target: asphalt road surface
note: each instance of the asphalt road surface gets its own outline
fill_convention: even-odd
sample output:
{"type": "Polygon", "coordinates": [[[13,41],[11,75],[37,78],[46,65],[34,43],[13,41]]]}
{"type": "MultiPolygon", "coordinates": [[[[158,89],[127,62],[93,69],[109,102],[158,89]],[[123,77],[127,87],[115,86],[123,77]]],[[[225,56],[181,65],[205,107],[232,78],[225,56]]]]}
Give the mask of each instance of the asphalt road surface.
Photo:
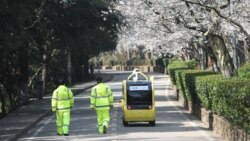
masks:
{"type": "Polygon", "coordinates": [[[111,87],[115,100],[114,109],[111,110],[111,118],[110,127],[107,131],[107,134],[103,135],[98,134],[95,111],[89,109],[89,99],[90,89],[83,92],[76,96],[75,97],[75,106],[72,110],[71,115],[70,136],[56,136],[56,129],[55,116],[54,114],[45,118],[24,135],[17,140],[22,141],[85,141],[135,141],[133,140],[140,141],[148,140],[157,141],[221,141],[222,139],[218,136],[214,135],[211,131],[203,127],[201,122],[189,114],[188,114],[186,110],[182,108],[177,100],[175,95],[173,92],[170,80],[168,76],[160,74],[147,74],[150,76],[155,76],[155,90],[157,115],[156,122],[156,127],[149,126],[147,123],[134,123],[127,127],[123,126],[121,117],[122,113],[119,101],[122,97],[121,93],[122,85],[122,80],[126,79],[129,74],[130,73],[121,72],[117,73],[114,73],[114,79],[108,83],[111,87]]]}

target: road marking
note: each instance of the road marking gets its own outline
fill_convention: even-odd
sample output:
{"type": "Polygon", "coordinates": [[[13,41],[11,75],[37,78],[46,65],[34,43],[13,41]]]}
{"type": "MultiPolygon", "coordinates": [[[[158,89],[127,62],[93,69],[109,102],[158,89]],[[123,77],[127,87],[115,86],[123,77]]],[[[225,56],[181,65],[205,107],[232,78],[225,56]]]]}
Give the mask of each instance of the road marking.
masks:
{"type": "Polygon", "coordinates": [[[32,134],[31,139],[30,137],[28,141],[30,141],[34,139],[34,137],[36,137],[45,127],[45,126],[49,124],[54,116],[50,116],[47,121],[44,122],[41,126],[41,127],[36,130],[35,133],[32,134]]]}

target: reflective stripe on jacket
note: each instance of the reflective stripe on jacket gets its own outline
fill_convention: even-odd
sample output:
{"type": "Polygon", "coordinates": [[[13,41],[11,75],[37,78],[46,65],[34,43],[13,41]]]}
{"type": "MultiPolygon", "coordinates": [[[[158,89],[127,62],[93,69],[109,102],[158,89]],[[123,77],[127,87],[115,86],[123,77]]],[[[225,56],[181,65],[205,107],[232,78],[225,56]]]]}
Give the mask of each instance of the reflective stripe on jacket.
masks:
{"type": "Polygon", "coordinates": [[[104,84],[105,83],[99,83],[99,84],[92,88],[91,95],[90,94],[90,99],[91,107],[94,107],[96,109],[101,109],[99,110],[104,109],[102,110],[106,109],[110,109],[110,106],[113,106],[113,99],[112,92],[109,86],[104,84]]]}
{"type": "Polygon", "coordinates": [[[68,110],[73,107],[74,103],[74,97],[72,91],[69,89],[64,85],[60,85],[56,90],[54,90],[51,102],[52,106],[52,111],[61,110],[68,110]]]}

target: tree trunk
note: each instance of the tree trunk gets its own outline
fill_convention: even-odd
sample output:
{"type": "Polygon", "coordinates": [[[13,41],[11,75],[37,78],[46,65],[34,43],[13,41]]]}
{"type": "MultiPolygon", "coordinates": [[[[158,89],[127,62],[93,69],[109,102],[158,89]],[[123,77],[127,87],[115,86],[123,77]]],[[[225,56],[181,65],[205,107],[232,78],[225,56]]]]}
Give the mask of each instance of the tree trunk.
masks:
{"type": "Polygon", "coordinates": [[[74,70],[75,82],[82,82],[83,80],[83,73],[82,62],[81,64],[80,60],[74,62],[74,67],[75,69],[74,70]]]}
{"type": "Polygon", "coordinates": [[[237,56],[238,54],[238,60],[239,64],[238,65],[239,67],[245,64],[246,62],[245,54],[244,47],[244,41],[238,41],[238,47],[237,54],[238,52],[237,56]]]}
{"type": "Polygon", "coordinates": [[[219,72],[220,71],[218,66],[216,62],[214,61],[212,61],[212,68],[214,72],[219,72]]]}
{"type": "Polygon", "coordinates": [[[71,86],[72,84],[72,72],[71,57],[71,50],[69,47],[67,50],[67,73],[68,85],[71,86]]]}
{"type": "Polygon", "coordinates": [[[84,59],[79,52],[79,50],[78,52],[75,48],[71,48],[74,50],[71,53],[72,57],[71,55],[72,62],[71,60],[72,64],[72,79],[73,81],[71,82],[75,83],[78,82],[82,82],[83,80],[83,70],[82,66],[83,66],[82,64],[84,59]]]}
{"type": "Polygon", "coordinates": [[[208,41],[208,46],[212,49],[213,57],[214,55],[217,61],[216,63],[218,64],[220,70],[225,78],[228,78],[232,76],[234,71],[233,62],[232,64],[232,59],[230,57],[229,53],[227,49],[224,41],[222,37],[218,35],[214,34],[209,34],[207,35],[208,41]]]}
{"type": "Polygon", "coordinates": [[[199,49],[200,55],[200,66],[201,70],[205,70],[206,66],[206,54],[204,50],[204,48],[200,47],[200,51],[199,49]]]}
{"type": "Polygon", "coordinates": [[[42,73],[42,83],[43,81],[42,86],[42,93],[41,91],[42,96],[41,97],[45,95],[46,91],[46,81],[47,69],[47,65],[45,64],[43,64],[42,73]]]}
{"type": "Polygon", "coordinates": [[[44,49],[43,56],[43,60],[42,75],[42,83],[43,81],[42,90],[42,96],[44,96],[47,90],[46,89],[46,84],[47,70],[47,45],[44,45],[43,48],[44,49]]]}
{"type": "Polygon", "coordinates": [[[28,45],[26,42],[22,44],[19,48],[19,62],[20,60],[19,64],[20,74],[19,80],[20,96],[21,103],[25,103],[28,102],[28,82],[29,78],[28,63],[29,60],[28,55],[28,45]]]}
{"type": "Polygon", "coordinates": [[[248,44],[247,39],[244,40],[244,44],[245,58],[247,63],[250,63],[250,57],[249,50],[250,52],[248,44]]]}
{"type": "Polygon", "coordinates": [[[1,107],[1,111],[3,112],[0,113],[0,117],[5,116],[6,113],[5,104],[6,106],[5,101],[3,90],[4,92],[4,87],[1,83],[0,86],[0,93],[1,107]]]}
{"type": "Polygon", "coordinates": [[[236,38],[236,34],[235,31],[233,31],[231,39],[233,52],[233,64],[235,69],[233,70],[236,72],[234,72],[236,75],[238,68],[238,63],[239,65],[238,60],[238,52],[237,54],[238,50],[236,38]]]}
{"type": "Polygon", "coordinates": [[[89,57],[88,56],[84,56],[83,60],[84,72],[84,77],[87,78],[89,77],[89,62],[88,64],[89,57]]]}

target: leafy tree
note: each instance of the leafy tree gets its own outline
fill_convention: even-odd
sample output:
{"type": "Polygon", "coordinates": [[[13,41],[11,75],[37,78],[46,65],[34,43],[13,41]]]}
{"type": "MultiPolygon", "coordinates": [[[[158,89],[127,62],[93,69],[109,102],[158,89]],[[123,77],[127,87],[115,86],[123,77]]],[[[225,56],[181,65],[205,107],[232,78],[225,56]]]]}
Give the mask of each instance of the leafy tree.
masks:
{"type": "Polygon", "coordinates": [[[116,45],[117,33],[119,28],[120,20],[119,13],[113,10],[113,2],[105,0],[44,0],[40,1],[28,0],[4,0],[0,2],[0,20],[1,24],[0,31],[0,81],[0,96],[2,108],[0,114],[4,115],[15,107],[28,101],[29,98],[34,96],[34,92],[35,84],[39,81],[43,81],[43,93],[51,92],[54,87],[53,83],[60,78],[66,78],[70,84],[85,81],[89,78],[88,63],[88,59],[93,56],[103,51],[113,50],[116,45]]]}

